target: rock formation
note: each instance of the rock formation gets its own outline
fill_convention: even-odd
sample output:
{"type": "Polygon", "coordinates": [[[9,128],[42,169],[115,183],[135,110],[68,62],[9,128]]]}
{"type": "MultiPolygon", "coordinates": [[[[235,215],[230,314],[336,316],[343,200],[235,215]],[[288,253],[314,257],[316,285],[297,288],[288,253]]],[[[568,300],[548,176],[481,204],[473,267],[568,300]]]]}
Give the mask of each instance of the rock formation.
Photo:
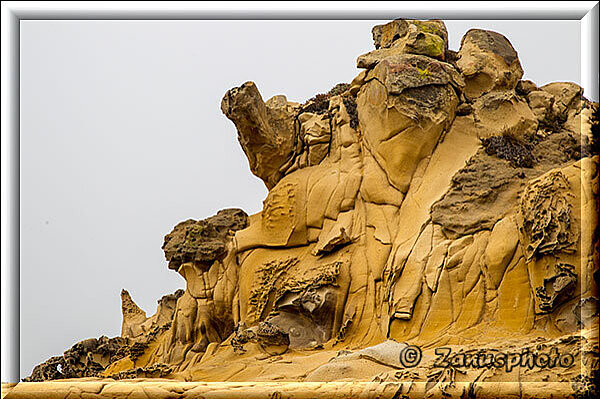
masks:
{"type": "Polygon", "coordinates": [[[189,381],[427,381],[426,392],[456,382],[540,381],[569,383],[587,381],[598,361],[597,333],[598,313],[597,147],[598,105],[583,97],[582,89],[573,83],[553,83],[539,87],[524,79],[518,55],[507,38],[498,33],[474,28],[464,35],[458,53],[448,49],[448,34],[442,21],[397,20],[373,28],[374,50],[358,57],[357,66],[363,69],[350,84],[340,84],[300,105],[281,95],[264,101],[254,83],[247,82],[226,92],[220,109],[235,125],[252,173],[262,179],[269,190],[262,212],[248,216],[240,209],[227,209],[208,219],[181,222],[166,236],[163,247],[168,267],[185,278],[186,289],[161,299],[155,316],[147,317],[124,290],[122,337],[81,342],[60,358],[53,358],[35,369],[31,381],[88,376],[123,378],[157,376],[189,381]],[[443,346],[462,353],[557,349],[574,356],[576,367],[502,369],[449,367],[436,368],[434,351],[443,346]],[[409,367],[400,360],[407,345],[419,345],[423,362],[409,367]],[[57,363],[67,372],[55,373],[57,363]]]}

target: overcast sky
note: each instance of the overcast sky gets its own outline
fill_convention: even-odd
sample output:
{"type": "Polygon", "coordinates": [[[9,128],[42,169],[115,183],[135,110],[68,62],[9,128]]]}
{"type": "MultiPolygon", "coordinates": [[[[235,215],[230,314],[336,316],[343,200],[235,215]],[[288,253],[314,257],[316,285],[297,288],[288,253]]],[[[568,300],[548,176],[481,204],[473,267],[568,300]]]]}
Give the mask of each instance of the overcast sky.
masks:
{"type": "MultiPolygon", "coordinates": [[[[342,82],[349,82],[360,72],[355,66],[357,56],[373,49],[370,28],[380,21],[21,21],[21,378],[30,374],[33,366],[71,347],[75,342],[90,337],[120,335],[120,290],[125,287],[149,316],[155,312],[157,299],[186,285],[180,275],[168,269],[161,248],[163,238],[180,220],[205,218],[226,207],[240,207],[250,214],[260,211],[267,192],[262,182],[251,174],[237,139],[235,127],[220,111],[220,99],[228,89],[249,80],[255,81],[265,100],[276,94],[285,94],[289,100],[301,102],[342,82]]],[[[506,35],[518,52],[526,77],[540,85],[554,81],[580,81],[580,21],[446,21],[451,49],[458,50],[461,36],[471,27],[495,30],[506,35]]]]}

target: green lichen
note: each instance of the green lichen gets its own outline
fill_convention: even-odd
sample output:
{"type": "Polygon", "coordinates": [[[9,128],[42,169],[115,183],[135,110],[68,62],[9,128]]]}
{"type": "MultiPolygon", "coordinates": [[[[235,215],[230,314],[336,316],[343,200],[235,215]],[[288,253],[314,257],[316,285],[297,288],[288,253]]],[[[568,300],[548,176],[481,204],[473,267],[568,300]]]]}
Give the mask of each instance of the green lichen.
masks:
{"type": "Polygon", "coordinates": [[[420,31],[438,36],[442,38],[444,37],[444,33],[443,30],[438,27],[438,24],[426,21],[413,21],[413,24],[418,27],[420,31]]]}
{"type": "Polygon", "coordinates": [[[419,33],[417,39],[414,43],[410,45],[411,51],[412,53],[417,54],[426,55],[434,58],[438,58],[442,57],[445,51],[445,45],[443,39],[436,35],[427,33],[419,33]]]}
{"type": "Polygon", "coordinates": [[[433,35],[427,35],[422,45],[423,51],[424,49],[425,54],[433,57],[437,57],[441,56],[444,52],[444,41],[439,36],[433,35]]]}
{"type": "Polygon", "coordinates": [[[431,75],[431,74],[428,68],[422,69],[421,69],[417,67],[416,69],[418,70],[419,76],[420,79],[424,79],[430,77],[431,75]]]}

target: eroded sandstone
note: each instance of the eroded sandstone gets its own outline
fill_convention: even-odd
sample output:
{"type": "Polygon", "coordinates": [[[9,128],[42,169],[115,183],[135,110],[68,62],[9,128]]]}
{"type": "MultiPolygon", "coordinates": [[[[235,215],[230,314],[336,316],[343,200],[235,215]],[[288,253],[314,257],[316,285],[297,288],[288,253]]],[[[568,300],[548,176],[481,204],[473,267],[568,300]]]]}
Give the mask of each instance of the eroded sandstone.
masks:
{"type": "Polygon", "coordinates": [[[34,370],[31,381],[88,376],[119,378],[164,378],[189,381],[362,381],[423,383],[423,397],[460,382],[506,383],[507,394],[523,395],[522,381],[572,382],[571,390],[586,387],[598,360],[597,335],[598,201],[596,137],[599,105],[582,98],[582,88],[572,83],[552,83],[541,87],[521,79],[523,73],[517,52],[502,34],[475,28],[465,33],[459,52],[449,51],[446,28],[441,21],[396,20],[373,28],[375,50],[359,57],[358,66],[365,69],[349,84],[340,84],[300,105],[278,95],[265,102],[252,81],[226,92],[220,109],[237,127],[239,141],[249,160],[250,171],[262,179],[270,190],[260,213],[248,216],[239,209],[224,210],[209,219],[183,221],[166,236],[163,248],[169,267],[185,278],[186,288],[161,300],[155,315],[148,317],[124,290],[122,336],[77,352],[75,372],[56,374],[56,364],[71,364],[71,354],[51,359],[34,370]],[[567,369],[505,370],[433,366],[435,348],[448,347],[467,355],[487,350],[513,352],[518,348],[559,348],[572,354],[575,366],[567,369]],[[413,368],[400,363],[400,354],[410,344],[423,348],[423,361],[413,368]]]}

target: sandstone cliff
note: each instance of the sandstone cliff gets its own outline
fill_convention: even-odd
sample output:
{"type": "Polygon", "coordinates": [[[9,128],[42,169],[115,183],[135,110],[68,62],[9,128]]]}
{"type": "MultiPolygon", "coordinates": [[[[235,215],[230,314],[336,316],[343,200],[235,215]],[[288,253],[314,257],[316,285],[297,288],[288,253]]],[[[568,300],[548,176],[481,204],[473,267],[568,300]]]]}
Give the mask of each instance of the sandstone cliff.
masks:
{"type": "Polygon", "coordinates": [[[123,378],[160,376],[176,379],[212,381],[331,381],[345,379],[368,381],[425,381],[435,384],[457,381],[568,381],[587,378],[597,358],[598,209],[597,154],[598,104],[588,101],[577,84],[558,82],[539,87],[524,79],[517,52],[502,34],[478,29],[467,31],[457,52],[448,49],[447,31],[442,21],[397,20],[373,28],[374,50],[357,58],[357,66],[362,69],[356,78],[302,104],[289,101],[282,95],[264,101],[254,83],[247,82],[226,92],[221,104],[222,113],[234,123],[251,172],[263,180],[269,191],[262,212],[249,216],[239,209],[227,209],[208,219],[182,221],[165,238],[164,250],[169,267],[186,279],[186,290],[162,299],[155,315],[147,318],[124,290],[122,337],[87,344],[76,356],[101,359],[73,364],[71,352],[37,367],[30,380],[88,376],[123,378]],[[501,351],[555,347],[573,354],[580,368],[532,370],[521,367],[506,373],[431,368],[434,349],[443,346],[466,352],[482,349],[501,351]],[[409,370],[398,358],[407,344],[423,347],[423,363],[409,370]],[[51,371],[61,362],[68,373],[51,371]]]}

